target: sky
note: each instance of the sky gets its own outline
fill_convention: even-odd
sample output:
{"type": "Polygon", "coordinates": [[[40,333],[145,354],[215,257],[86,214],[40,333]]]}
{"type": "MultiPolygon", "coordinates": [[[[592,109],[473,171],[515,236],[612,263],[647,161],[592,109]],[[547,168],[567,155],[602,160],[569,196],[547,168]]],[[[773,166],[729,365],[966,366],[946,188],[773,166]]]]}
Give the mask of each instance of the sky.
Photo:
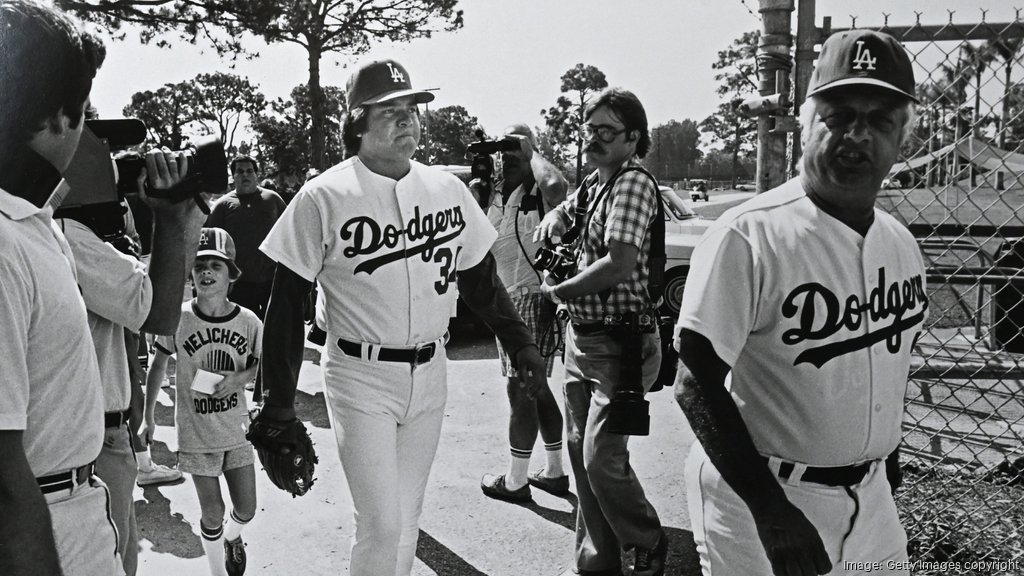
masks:
{"type": "MultiPolygon", "coordinates": [[[[698,122],[713,112],[719,103],[712,64],[737,36],[762,26],[757,13],[758,0],[461,0],[465,23],[461,30],[403,44],[376,45],[363,56],[327,55],[321,63],[322,84],[344,86],[353,64],[371,58],[393,58],[406,66],[415,87],[439,88],[431,107],[462,105],[492,135],[515,121],[542,126],[541,110],[553,106],[560,93],[560,76],[579,62],[595,66],[606,74],[609,84],[633,90],[645,106],[651,127],[673,120],[693,119],[698,122]]],[[[216,71],[231,72],[248,78],[270,98],[287,97],[293,87],[308,80],[308,66],[303,48],[289,44],[268,45],[253,37],[245,42],[261,53],[257,60],[238,63],[233,70],[212,48],[176,41],[172,50],[140,45],[131,31],[123,42],[108,41],[108,57],[95,82],[91,99],[103,118],[117,118],[134,93],[216,71]]],[[[849,27],[853,15],[861,26],[881,25],[887,12],[890,24],[912,25],[919,11],[922,25],[948,23],[952,9],[955,24],[981,21],[983,8],[987,22],[1010,22],[1015,16],[1014,2],[1024,9],[1024,0],[817,0],[815,21],[820,27],[823,16],[832,16],[833,28],[849,27]]]]}

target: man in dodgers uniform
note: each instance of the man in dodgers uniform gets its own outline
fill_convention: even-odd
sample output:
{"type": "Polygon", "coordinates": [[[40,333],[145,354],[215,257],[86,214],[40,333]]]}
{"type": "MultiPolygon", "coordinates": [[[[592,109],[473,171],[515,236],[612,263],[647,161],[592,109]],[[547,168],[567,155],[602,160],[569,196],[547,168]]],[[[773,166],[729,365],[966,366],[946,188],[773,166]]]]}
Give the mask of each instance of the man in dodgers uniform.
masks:
{"type": "Polygon", "coordinates": [[[887,479],[886,458],[895,459],[901,436],[904,394],[913,343],[926,318],[927,302],[923,261],[913,236],[891,216],[873,208],[878,191],[913,125],[914,81],[910,59],[895,38],[871,31],[855,30],[833,35],[824,44],[801,113],[803,151],[802,175],[727,212],[709,229],[695,251],[677,327],[681,360],[676,396],[697,437],[687,464],[687,497],[704,575],[799,575],[860,573],[857,563],[877,563],[888,573],[908,574],[906,542],[892,495],[898,482],[895,472],[887,479]]]}
{"type": "Polygon", "coordinates": [[[259,417],[287,421],[294,418],[294,397],[303,344],[302,301],[315,280],[319,286],[326,311],[327,355],[324,366],[325,392],[341,460],[353,498],[356,524],[350,571],[353,576],[407,575],[411,572],[425,487],[439,438],[446,397],[446,328],[459,294],[488,323],[515,358],[533,393],[546,383],[544,365],[533,339],[497,278],[489,249],[496,233],[466,187],[456,177],[411,161],[420,137],[418,104],[433,100],[431,92],[412,90],[407,71],[395,61],[371,61],[354,72],[347,85],[348,115],[343,126],[343,141],[349,158],[304,185],[260,248],[278,263],[266,320],[263,374],[267,397],[259,417]]]}

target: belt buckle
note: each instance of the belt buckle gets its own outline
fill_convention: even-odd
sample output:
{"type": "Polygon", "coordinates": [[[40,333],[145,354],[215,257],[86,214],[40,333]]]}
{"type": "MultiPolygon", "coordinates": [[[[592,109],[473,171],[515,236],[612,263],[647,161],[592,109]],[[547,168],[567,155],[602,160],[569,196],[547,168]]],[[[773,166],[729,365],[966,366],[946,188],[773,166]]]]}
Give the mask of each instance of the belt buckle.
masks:
{"type": "Polygon", "coordinates": [[[413,365],[418,366],[430,362],[436,350],[436,342],[431,342],[416,347],[414,355],[413,365]]]}

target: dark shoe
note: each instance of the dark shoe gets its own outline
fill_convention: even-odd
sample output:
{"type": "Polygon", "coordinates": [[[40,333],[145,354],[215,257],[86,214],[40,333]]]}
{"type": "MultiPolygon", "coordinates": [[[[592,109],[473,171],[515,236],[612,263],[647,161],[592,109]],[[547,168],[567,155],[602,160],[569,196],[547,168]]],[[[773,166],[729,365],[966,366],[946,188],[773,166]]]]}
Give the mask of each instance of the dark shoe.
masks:
{"type": "Polygon", "coordinates": [[[527,502],[532,500],[532,496],[529,483],[516,490],[509,490],[505,485],[505,476],[501,475],[495,476],[491,474],[485,474],[481,481],[481,489],[486,496],[497,499],[512,502],[527,502]]]}
{"type": "Polygon", "coordinates": [[[529,484],[553,495],[558,496],[563,496],[569,494],[569,479],[567,475],[555,477],[548,477],[542,476],[544,470],[542,469],[528,474],[528,482],[529,484]]]}
{"type": "Polygon", "coordinates": [[[244,543],[240,537],[231,541],[225,540],[224,544],[225,550],[225,564],[226,570],[229,576],[243,576],[246,566],[246,553],[244,543]]]}
{"type": "Polygon", "coordinates": [[[664,572],[668,546],[668,540],[666,532],[662,531],[659,541],[654,549],[648,549],[637,546],[635,549],[634,569],[634,576],[662,576],[664,572]]]}

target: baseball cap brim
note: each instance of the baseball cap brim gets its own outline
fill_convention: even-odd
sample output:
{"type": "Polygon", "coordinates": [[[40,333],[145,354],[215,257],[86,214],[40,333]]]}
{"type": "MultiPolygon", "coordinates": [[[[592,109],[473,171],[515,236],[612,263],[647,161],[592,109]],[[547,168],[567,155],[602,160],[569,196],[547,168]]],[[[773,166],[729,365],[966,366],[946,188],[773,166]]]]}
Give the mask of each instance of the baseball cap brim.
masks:
{"type": "Polygon", "coordinates": [[[229,269],[232,279],[237,279],[243,274],[237,266],[234,261],[221,252],[216,250],[201,250],[197,252],[196,257],[215,257],[225,262],[229,269]]]}
{"type": "Polygon", "coordinates": [[[407,89],[388,92],[382,94],[366,100],[359,105],[363,106],[382,103],[408,96],[413,96],[416,103],[421,104],[428,103],[434,100],[435,96],[431,91],[407,89]]]}
{"type": "Polygon", "coordinates": [[[879,80],[871,78],[845,78],[817,87],[807,94],[808,97],[836,87],[854,85],[869,85],[876,86],[890,90],[908,98],[916,103],[920,102],[916,96],[898,88],[892,84],[879,80]]]}

